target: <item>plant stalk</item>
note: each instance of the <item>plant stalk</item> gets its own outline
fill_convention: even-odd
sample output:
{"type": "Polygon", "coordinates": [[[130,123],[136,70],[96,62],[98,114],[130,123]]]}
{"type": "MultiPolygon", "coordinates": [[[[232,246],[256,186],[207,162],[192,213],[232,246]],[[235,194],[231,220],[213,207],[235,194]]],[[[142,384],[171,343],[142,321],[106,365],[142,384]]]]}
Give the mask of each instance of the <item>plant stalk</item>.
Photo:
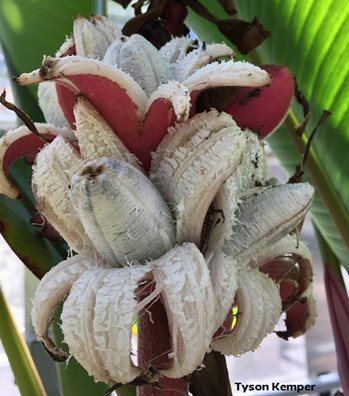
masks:
{"type": "Polygon", "coordinates": [[[2,291],[0,286],[0,315],[1,319],[0,332],[0,338],[7,355],[21,395],[24,396],[46,396],[46,393],[28,348],[23,338],[18,329],[2,291]]]}

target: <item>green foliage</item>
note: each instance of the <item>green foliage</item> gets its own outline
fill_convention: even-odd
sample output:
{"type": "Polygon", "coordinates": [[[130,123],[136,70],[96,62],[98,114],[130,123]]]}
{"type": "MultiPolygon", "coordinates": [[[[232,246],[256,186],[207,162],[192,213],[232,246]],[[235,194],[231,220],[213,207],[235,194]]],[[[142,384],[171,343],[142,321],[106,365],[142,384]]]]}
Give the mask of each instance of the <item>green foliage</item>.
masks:
{"type": "MultiPolygon", "coordinates": [[[[10,75],[14,76],[36,69],[41,63],[43,55],[54,55],[72,29],[72,18],[77,15],[87,16],[96,10],[95,1],[91,0],[80,1],[59,0],[61,1],[47,0],[0,0],[0,39],[5,55],[7,65],[10,75]]],[[[36,94],[36,87],[24,88],[13,85],[13,88],[17,106],[28,113],[35,121],[39,121],[43,118],[37,105],[36,94]]]]}
{"type": "Polygon", "coordinates": [[[37,372],[29,351],[16,325],[1,289],[0,286],[0,315],[1,319],[0,334],[0,339],[8,356],[11,367],[16,378],[16,382],[22,396],[45,396],[46,394],[37,372]]]}
{"type": "Polygon", "coordinates": [[[19,159],[14,164],[11,169],[10,175],[16,185],[22,193],[20,198],[15,200],[10,199],[0,194],[0,217],[1,233],[21,260],[36,276],[40,278],[54,265],[61,261],[66,255],[66,248],[61,244],[52,242],[42,237],[39,233],[39,229],[31,225],[31,218],[35,212],[34,198],[32,193],[30,184],[31,176],[31,168],[23,159],[19,159]]]}

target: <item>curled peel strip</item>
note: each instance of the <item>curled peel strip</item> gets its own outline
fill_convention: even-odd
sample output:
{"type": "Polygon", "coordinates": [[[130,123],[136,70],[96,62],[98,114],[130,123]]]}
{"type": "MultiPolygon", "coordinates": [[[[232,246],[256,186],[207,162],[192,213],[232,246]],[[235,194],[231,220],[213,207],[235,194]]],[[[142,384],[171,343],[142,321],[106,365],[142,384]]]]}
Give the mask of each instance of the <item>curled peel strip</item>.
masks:
{"type": "Polygon", "coordinates": [[[172,366],[168,369],[162,371],[164,375],[171,378],[180,378],[191,373],[201,364],[205,354],[209,349],[209,344],[216,326],[215,317],[214,295],[209,273],[205,259],[195,245],[191,243],[185,243],[175,247],[159,259],[151,263],[154,280],[158,286],[162,288],[161,297],[166,309],[171,338],[172,350],[172,366]]]}
{"type": "Polygon", "coordinates": [[[300,299],[302,294],[306,291],[311,284],[313,274],[311,262],[311,254],[309,250],[303,242],[298,240],[297,235],[287,235],[278,242],[259,253],[256,262],[251,264],[257,265],[259,269],[270,277],[276,282],[280,283],[281,293],[284,310],[289,304],[293,304],[296,300],[300,299]]]}
{"type": "Polygon", "coordinates": [[[212,204],[212,208],[215,215],[211,222],[212,226],[210,232],[208,243],[208,251],[212,251],[229,243],[229,240],[233,238],[233,228],[236,220],[238,205],[240,202],[242,194],[246,194],[246,191],[250,190],[265,184],[267,172],[266,160],[263,145],[256,134],[246,130],[244,132],[246,136],[246,145],[242,154],[242,158],[241,162],[220,188],[212,204]]]}
{"type": "Polygon", "coordinates": [[[149,266],[134,266],[120,269],[94,270],[86,271],[73,286],[63,308],[62,317],[62,330],[70,351],[77,359],[81,365],[87,369],[89,374],[102,381],[121,383],[129,383],[140,374],[141,370],[133,365],[131,359],[131,331],[132,323],[137,313],[137,302],[135,296],[135,291],[141,281],[149,271],[149,266]]]}
{"type": "MultiPolygon", "coordinates": [[[[164,101],[164,99],[171,104],[176,115],[176,119],[173,121],[181,122],[179,121],[184,121],[189,117],[190,103],[190,97],[188,89],[183,85],[175,81],[170,81],[167,83],[162,85],[149,97],[146,108],[147,112],[156,104],[156,101],[164,101]]],[[[174,124],[172,121],[170,125],[174,124]]],[[[147,123],[147,116],[146,121],[147,123]]]]}
{"type": "Polygon", "coordinates": [[[159,92],[155,91],[152,97],[153,101],[148,100],[148,96],[134,79],[124,72],[114,67],[95,60],[77,56],[59,58],[45,58],[41,68],[30,73],[23,74],[15,80],[19,85],[26,85],[51,80],[57,83],[56,86],[59,102],[65,116],[72,128],[75,128],[75,118],[73,112],[76,95],[83,94],[91,103],[124,143],[128,150],[137,156],[145,169],[149,169],[150,163],[150,152],[154,150],[166,133],[169,126],[174,124],[177,119],[181,120],[187,117],[190,105],[188,92],[184,87],[169,83],[159,87],[159,92]]]}
{"type": "Polygon", "coordinates": [[[75,149],[61,137],[57,137],[53,142],[45,147],[37,156],[33,171],[32,186],[40,212],[46,217],[49,222],[67,242],[72,249],[80,253],[84,252],[94,256],[93,242],[86,236],[85,230],[71,202],[69,194],[69,189],[72,175],[81,169],[83,163],[75,149]]]}
{"type": "Polygon", "coordinates": [[[60,361],[64,361],[68,356],[67,354],[55,346],[53,342],[48,336],[48,328],[53,318],[54,311],[60,302],[65,298],[69,291],[73,282],[77,280],[83,272],[89,269],[95,265],[93,261],[85,259],[78,255],[68,259],[60,263],[54,267],[42,278],[32,301],[33,306],[31,314],[35,332],[39,341],[43,342],[46,349],[55,360],[60,361]]]}
{"type": "Polygon", "coordinates": [[[205,66],[212,63],[218,59],[224,57],[231,57],[234,55],[234,51],[228,46],[224,44],[212,44],[204,45],[202,42],[199,47],[191,51],[185,56],[174,64],[173,73],[175,79],[181,82],[186,80],[188,78],[195,72],[205,66]]]}
{"type": "Polygon", "coordinates": [[[303,334],[314,322],[316,314],[316,305],[312,293],[312,277],[313,273],[311,263],[311,254],[309,250],[303,242],[298,240],[297,235],[287,235],[275,244],[264,250],[259,254],[254,265],[257,265],[261,271],[265,273],[280,285],[280,295],[282,299],[283,310],[286,314],[285,321],[286,329],[276,333],[281,337],[287,339],[290,337],[296,337],[303,334]]]}
{"type": "Polygon", "coordinates": [[[182,83],[188,87],[191,92],[215,87],[220,86],[255,86],[255,87],[268,85],[271,81],[267,72],[249,63],[229,61],[228,62],[218,63],[216,62],[208,64],[195,72],[183,81],[182,83]]]}
{"type": "Polygon", "coordinates": [[[277,285],[269,278],[257,270],[249,269],[244,269],[239,271],[238,280],[238,289],[236,295],[235,304],[239,307],[239,312],[236,325],[232,330],[214,339],[211,345],[213,349],[225,354],[237,356],[257,348],[265,337],[268,334],[273,330],[281,314],[281,301],[277,285]]]}
{"type": "MultiPolygon", "coordinates": [[[[26,85],[38,83],[47,80],[62,80],[62,83],[79,84],[79,81],[74,81],[74,76],[89,75],[93,75],[99,77],[104,78],[117,85],[126,93],[141,116],[144,114],[144,107],[147,99],[146,95],[139,85],[127,74],[119,69],[92,59],[88,59],[81,56],[68,56],[70,57],[57,58],[45,57],[41,68],[29,73],[24,73],[15,80],[20,85],[26,85]]],[[[76,93],[82,92],[76,85],[75,89],[76,93]]]]}
{"type": "Polygon", "coordinates": [[[64,57],[65,56],[76,55],[76,51],[74,38],[72,37],[66,37],[65,41],[63,42],[61,46],[58,50],[55,55],[56,58],[64,57]]]}
{"type": "Polygon", "coordinates": [[[150,176],[152,180],[170,204],[175,209],[177,225],[177,242],[191,241],[200,246],[202,225],[208,209],[215,195],[223,183],[240,163],[246,140],[245,135],[228,115],[220,114],[216,111],[212,111],[194,117],[187,122],[178,125],[169,131],[169,135],[159,146],[155,155],[150,176]]]}
{"type": "Polygon", "coordinates": [[[205,256],[210,272],[211,279],[215,297],[215,310],[216,330],[222,325],[228,314],[234,301],[236,292],[238,287],[238,267],[236,261],[231,257],[223,253],[220,249],[216,249],[214,253],[206,254],[205,256]]]}
{"type": "Polygon", "coordinates": [[[299,240],[298,236],[294,234],[289,234],[284,237],[268,248],[263,250],[258,254],[258,258],[255,264],[260,268],[269,261],[275,258],[286,254],[289,255],[294,254],[302,257],[306,260],[310,262],[311,260],[311,253],[305,243],[299,240]]]}
{"type": "Polygon", "coordinates": [[[233,227],[233,236],[222,249],[228,254],[241,261],[246,261],[257,255],[258,251],[271,245],[294,229],[297,224],[302,220],[309,209],[314,195],[314,188],[308,183],[277,185],[268,187],[264,187],[251,193],[245,198],[241,202],[237,211],[236,222],[233,227]]]}

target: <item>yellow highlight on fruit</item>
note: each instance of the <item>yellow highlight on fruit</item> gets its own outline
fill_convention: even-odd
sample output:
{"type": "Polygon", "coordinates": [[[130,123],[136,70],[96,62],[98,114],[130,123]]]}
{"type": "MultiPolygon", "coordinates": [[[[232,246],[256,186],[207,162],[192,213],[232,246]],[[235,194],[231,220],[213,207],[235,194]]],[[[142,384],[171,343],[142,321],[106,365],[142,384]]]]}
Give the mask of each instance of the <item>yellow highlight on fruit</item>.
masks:
{"type": "Polygon", "coordinates": [[[133,321],[131,331],[132,329],[132,334],[133,336],[137,336],[138,332],[137,319],[133,319],[135,320],[133,321]]]}
{"type": "Polygon", "coordinates": [[[232,319],[231,330],[233,330],[236,325],[237,321],[237,317],[239,310],[238,311],[238,306],[234,305],[232,308],[232,319]]]}

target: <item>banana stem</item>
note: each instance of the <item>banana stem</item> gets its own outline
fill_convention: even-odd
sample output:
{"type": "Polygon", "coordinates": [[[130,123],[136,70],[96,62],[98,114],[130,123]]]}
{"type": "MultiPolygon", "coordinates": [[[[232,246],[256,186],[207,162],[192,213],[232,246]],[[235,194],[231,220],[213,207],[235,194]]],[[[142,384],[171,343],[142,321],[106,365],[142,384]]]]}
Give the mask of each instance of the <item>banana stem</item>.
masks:
{"type": "MultiPolygon", "coordinates": [[[[138,326],[138,365],[143,368],[147,369],[151,368],[157,370],[166,369],[171,366],[171,360],[168,356],[171,351],[171,343],[167,317],[165,309],[161,301],[157,300],[152,302],[139,313],[138,326]]],[[[188,378],[173,379],[162,377],[158,381],[148,385],[139,386],[137,389],[137,396],[184,396],[188,395],[189,385],[188,378]]],[[[139,297],[142,300],[146,295],[142,293],[139,297]]],[[[150,294],[150,288],[149,287],[145,294],[150,294]]]]}

